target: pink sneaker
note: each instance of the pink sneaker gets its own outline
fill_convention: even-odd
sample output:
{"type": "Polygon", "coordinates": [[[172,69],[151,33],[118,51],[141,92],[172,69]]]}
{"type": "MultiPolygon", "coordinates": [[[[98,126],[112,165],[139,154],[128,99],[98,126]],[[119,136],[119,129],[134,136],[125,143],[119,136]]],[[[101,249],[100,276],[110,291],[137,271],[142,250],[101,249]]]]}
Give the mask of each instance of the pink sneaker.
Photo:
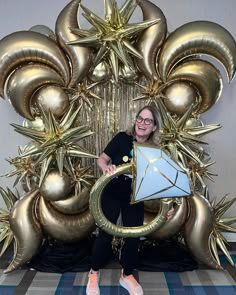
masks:
{"type": "Polygon", "coordinates": [[[136,280],[133,275],[123,276],[125,275],[121,274],[121,277],[119,281],[120,285],[126,289],[131,295],[143,295],[143,290],[141,286],[136,280]]]}
{"type": "Polygon", "coordinates": [[[99,272],[94,272],[90,271],[88,275],[88,281],[86,289],[86,294],[89,295],[98,295],[100,294],[99,283],[99,272]]]}

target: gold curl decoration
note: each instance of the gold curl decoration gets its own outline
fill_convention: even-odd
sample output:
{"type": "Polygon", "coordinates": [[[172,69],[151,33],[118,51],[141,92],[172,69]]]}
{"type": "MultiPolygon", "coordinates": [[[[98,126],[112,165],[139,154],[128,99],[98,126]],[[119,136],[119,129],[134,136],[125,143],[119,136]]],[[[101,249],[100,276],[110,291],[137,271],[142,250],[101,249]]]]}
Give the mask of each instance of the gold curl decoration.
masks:
{"type": "Polygon", "coordinates": [[[160,75],[162,80],[166,81],[171,71],[176,64],[185,58],[198,54],[207,54],[219,60],[224,66],[227,72],[229,81],[231,81],[235,75],[236,65],[236,42],[230,33],[223,27],[215,23],[207,21],[196,21],[185,24],[178,28],[172,33],[169,36],[162,47],[158,60],[160,61],[158,66],[160,75]]]}
{"type": "Polygon", "coordinates": [[[202,60],[195,60],[183,63],[178,66],[172,71],[168,77],[168,81],[186,81],[193,84],[199,92],[201,97],[199,104],[197,108],[196,113],[201,113],[205,112],[211,108],[218,100],[221,94],[223,86],[222,78],[219,71],[210,63],[206,61],[202,60]]]}
{"type": "Polygon", "coordinates": [[[14,236],[15,242],[14,256],[12,261],[9,265],[3,272],[6,273],[10,272],[22,266],[28,262],[37,252],[41,244],[43,235],[41,227],[35,215],[35,205],[37,201],[39,193],[38,189],[28,193],[21,199],[16,202],[11,212],[10,217],[10,226],[14,236]]]}
{"type": "Polygon", "coordinates": [[[26,63],[34,62],[46,64],[54,69],[63,79],[66,86],[69,80],[69,68],[67,60],[63,52],[55,42],[51,39],[42,34],[36,32],[30,31],[19,31],[6,36],[0,42],[0,94],[3,98],[4,94],[4,84],[9,74],[19,66],[26,63]]]}
{"type": "Polygon", "coordinates": [[[78,45],[74,46],[68,45],[66,43],[74,40],[79,37],[70,31],[72,28],[79,29],[77,18],[77,14],[79,5],[81,1],[79,0],[74,0],[69,3],[61,12],[58,17],[56,23],[55,31],[57,39],[60,45],[65,51],[69,57],[71,62],[71,77],[69,87],[73,87],[79,82],[83,80],[88,73],[92,64],[92,52],[90,48],[84,46],[78,45]]]}
{"type": "Polygon", "coordinates": [[[147,0],[137,1],[137,2],[142,11],[144,20],[150,20],[161,19],[158,23],[148,28],[142,32],[136,43],[136,47],[143,57],[143,59],[136,58],[136,63],[141,72],[147,77],[151,79],[153,78],[157,78],[156,65],[156,58],[157,52],[163,43],[166,37],[167,30],[167,26],[166,19],[161,9],[154,4],[147,0]]]}
{"type": "Polygon", "coordinates": [[[90,210],[93,216],[98,227],[110,234],[115,236],[122,237],[132,237],[132,238],[149,235],[152,232],[159,229],[165,223],[168,210],[172,207],[173,201],[171,198],[167,199],[162,199],[160,208],[160,212],[149,224],[141,226],[133,227],[125,227],[113,224],[106,218],[102,211],[101,204],[101,196],[103,191],[106,186],[114,177],[127,173],[131,173],[132,168],[132,163],[127,163],[129,164],[124,164],[117,167],[116,171],[111,175],[104,175],[100,177],[93,187],[91,191],[90,198],[90,210]]]}
{"type": "Polygon", "coordinates": [[[58,211],[47,201],[41,196],[39,204],[39,219],[42,227],[45,232],[51,237],[55,239],[69,242],[79,240],[89,235],[95,228],[95,224],[92,215],[89,210],[87,210],[80,214],[76,214],[66,215],[58,211]]]}
{"type": "Polygon", "coordinates": [[[56,71],[49,67],[45,65],[39,64],[35,64],[31,65],[27,65],[23,67],[16,70],[11,76],[8,82],[7,81],[6,93],[12,104],[17,113],[23,117],[29,120],[34,120],[34,115],[31,110],[30,105],[31,100],[34,93],[37,89],[45,85],[54,84],[63,86],[64,82],[62,78],[56,71]]]}

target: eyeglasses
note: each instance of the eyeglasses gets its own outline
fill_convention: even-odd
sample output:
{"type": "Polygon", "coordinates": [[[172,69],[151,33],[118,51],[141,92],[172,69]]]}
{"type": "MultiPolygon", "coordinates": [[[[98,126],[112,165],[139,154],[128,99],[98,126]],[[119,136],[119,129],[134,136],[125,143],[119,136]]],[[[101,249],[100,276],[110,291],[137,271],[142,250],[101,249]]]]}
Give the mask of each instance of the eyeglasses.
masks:
{"type": "Polygon", "coordinates": [[[154,120],[149,118],[144,118],[140,116],[137,116],[136,119],[137,124],[138,123],[142,123],[144,120],[144,124],[147,125],[153,124],[154,120]]]}

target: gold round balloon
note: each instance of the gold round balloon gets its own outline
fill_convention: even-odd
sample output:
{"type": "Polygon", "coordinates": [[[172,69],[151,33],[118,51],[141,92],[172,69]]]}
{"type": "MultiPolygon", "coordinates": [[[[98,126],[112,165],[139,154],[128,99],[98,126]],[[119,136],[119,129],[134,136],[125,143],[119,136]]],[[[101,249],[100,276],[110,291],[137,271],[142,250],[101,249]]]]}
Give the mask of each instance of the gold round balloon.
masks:
{"type": "Polygon", "coordinates": [[[50,201],[54,201],[63,200],[67,198],[71,191],[72,187],[71,180],[69,176],[64,172],[63,172],[61,176],[58,170],[51,170],[45,178],[40,188],[40,192],[44,198],[50,201]]]}
{"type": "Polygon", "coordinates": [[[199,127],[204,126],[203,122],[199,119],[201,118],[197,118],[193,117],[195,118],[191,118],[186,121],[185,127],[188,128],[199,127]]]}
{"type": "Polygon", "coordinates": [[[88,75],[91,81],[96,82],[106,81],[110,76],[110,69],[108,65],[105,61],[102,61],[94,68],[92,70],[88,75]]]}
{"type": "Polygon", "coordinates": [[[44,25],[36,25],[32,27],[28,30],[40,33],[54,40],[56,40],[56,37],[54,32],[48,27],[44,25]]]}
{"type": "Polygon", "coordinates": [[[169,112],[179,115],[183,115],[196,100],[197,96],[197,93],[193,87],[187,83],[181,82],[175,82],[168,86],[165,90],[165,94],[166,98],[164,101],[166,107],[169,112]]]}
{"type": "Polygon", "coordinates": [[[37,130],[42,131],[43,131],[45,127],[43,121],[40,117],[36,116],[34,120],[33,121],[26,119],[23,120],[22,126],[28,128],[37,130]]]}
{"type": "Polygon", "coordinates": [[[121,66],[119,69],[119,80],[120,80],[126,83],[134,83],[138,78],[139,77],[137,71],[134,70],[126,66],[121,66]]]}
{"type": "Polygon", "coordinates": [[[57,117],[59,117],[63,115],[69,106],[69,100],[68,96],[62,88],[58,86],[54,85],[50,85],[40,89],[34,96],[34,100],[38,103],[42,105],[45,110],[49,110],[57,117]]]}

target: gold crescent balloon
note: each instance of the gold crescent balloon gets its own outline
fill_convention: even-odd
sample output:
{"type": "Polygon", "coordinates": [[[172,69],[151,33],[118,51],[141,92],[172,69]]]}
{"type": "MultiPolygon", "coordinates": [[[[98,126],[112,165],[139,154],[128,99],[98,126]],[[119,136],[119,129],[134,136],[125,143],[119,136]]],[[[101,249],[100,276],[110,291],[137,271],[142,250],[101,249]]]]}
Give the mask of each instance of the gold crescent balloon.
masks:
{"type": "Polygon", "coordinates": [[[218,24],[208,21],[196,21],[185,24],[178,28],[172,33],[171,33],[162,47],[158,60],[159,60],[159,72],[162,80],[166,81],[173,67],[183,59],[198,54],[207,54],[219,60],[224,66],[227,72],[229,81],[232,80],[235,74],[236,66],[236,42],[230,33],[223,27],[218,24]]]}
{"type": "Polygon", "coordinates": [[[33,95],[36,90],[44,85],[51,84],[64,85],[64,82],[61,76],[55,71],[51,68],[45,65],[39,64],[33,64],[24,66],[16,70],[10,77],[7,83],[6,90],[6,95],[10,100],[14,108],[18,114],[25,118],[29,120],[34,120],[34,116],[31,110],[31,100],[33,95]]]}
{"type": "Polygon", "coordinates": [[[76,45],[67,45],[67,42],[73,41],[79,37],[71,32],[71,28],[79,28],[77,18],[78,9],[80,0],[73,0],[62,10],[57,19],[56,24],[55,30],[58,42],[63,49],[67,54],[71,62],[71,77],[69,87],[73,87],[79,82],[83,80],[88,73],[90,68],[92,64],[92,52],[90,48],[84,46],[76,45]]]}
{"type": "Polygon", "coordinates": [[[69,241],[67,242],[79,240],[87,236],[95,229],[95,225],[94,220],[89,210],[87,210],[80,214],[70,215],[66,215],[59,212],[47,201],[41,196],[39,204],[39,219],[42,227],[45,232],[52,238],[64,241],[69,241]]]}
{"type": "MultiPolygon", "coordinates": [[[[168,239],[179,233],[183,226],[186,220],[188,209],[187,204],[186,198],[183,198],[179,199],[179,204],[175,209],[173,216],[168,220],[166,222],[161,228],[151,233],[149,236],[151,239],[160,240],[168,239]]],[[[154,215],[156,214],[145,211],[144,218],[144,224],[146,224],[150,222],[156,216],[154,215]]]]}
{"type": "Polygon", "coordinates": [[[107,232],[112,235],[120,237],[137,237],[149,235],[152,232],[159,229],[165,223],[168,210],[172,207],[173,199],[162,199],[160,209],[160,213],[148,224],[142,226],[132,227],[125,227],[113,224],[106,218],[102,211],[101,204],[101,196],[104,189],[109,182],[115,177],[122,174],[128,173],[132,173],[132,168],[133,168],[131,163],[129,163],[118,166],[115,172],[111,175],[104,175],[99,178],[93,187],[91,191],[90,198],[90,210],[94,218],[97,225],[103,230],[107,232]]]}
{"type": "Polygon", "coordinates": [[[218,100],[221,94],[223,86],[222,78],[219,71],[210,63],[206,61],[202,60],[195,60],[183,63],[178,66],[172,71],[168,77],[168,81],[187,81],[195,85],[199,92],[201,96],[201,100],[198,106],[198,109],[194,112],[201,113],[205,112],[211,108],[218,100]]]}
{"type": "Polygon", "coordinates": [[[4,273],[8,273],[25,264],[36,254],[41,244],[43,235],[42,234],[42,230],[40,225],[36,218],[35,213],[35,205],[38,199],[39,193],[37,189],[28,193],[22,198],[16,202],[10,214],[10,226],[14,236],[15,242],[14,258],[7,268],[4,271],[4,273]]]}
{"type": "Polygon", "coordinates": [[[217,261],[213,255],[210,249],[210,237],[212,233],[214,219],[214,214],[213,209],[207,199],[200,195],[195,194],[194,196],[188,199],[189,209],[189,215],[184,227],[184,233],[185,241],[192,254],[200,261],[204,264],[212,268],[217,269],[222,269],[222,268],[217,261]]]}
{"type": "Polygon", "coordinates": [[[68,63],[66,58],[62,51],[56,43],[51,39],[42,34],[36,32],[30,31],[19,31],[6,36],[0,42],[0,94],[3,98],[4,94],[4,84],[9,74],[18,67],[23,64],[34,62],[45,64],[53,68],[63,79],[66,86],[69,80],[69,72],[68,63]]]}
{"type": "Polygon", "coordinates": [[[53,202],[50,204],[54,207],[59,211],[62,213],[67,214],[77,214],[83,212],[88,209],[89,205],[89,198],[91,189],[87,188],[88,187],[83,187],[81,191],[77,194],[74,193],[69,195],[67,198],[68,199],[53,202]]]}
{"type": "Polygon", "coordinates": [[[140,36],[137,40],[136,45],[137,50],[140,52],[143,57],[143,59],[136,58],[136,63],[140,71],[147,77],[151,79],[153,78],[157,78],[156,63],[156,58],[157,52],[163,43],[166,37],[167,31],[167,26],[166,19],[162,11],[154,4],[147,0],[137,1],[137,2],[141,9],[143,14],[144,21],[148,20],[161,19],[157,24],[150,27],[143,31],[140,36]]]}

